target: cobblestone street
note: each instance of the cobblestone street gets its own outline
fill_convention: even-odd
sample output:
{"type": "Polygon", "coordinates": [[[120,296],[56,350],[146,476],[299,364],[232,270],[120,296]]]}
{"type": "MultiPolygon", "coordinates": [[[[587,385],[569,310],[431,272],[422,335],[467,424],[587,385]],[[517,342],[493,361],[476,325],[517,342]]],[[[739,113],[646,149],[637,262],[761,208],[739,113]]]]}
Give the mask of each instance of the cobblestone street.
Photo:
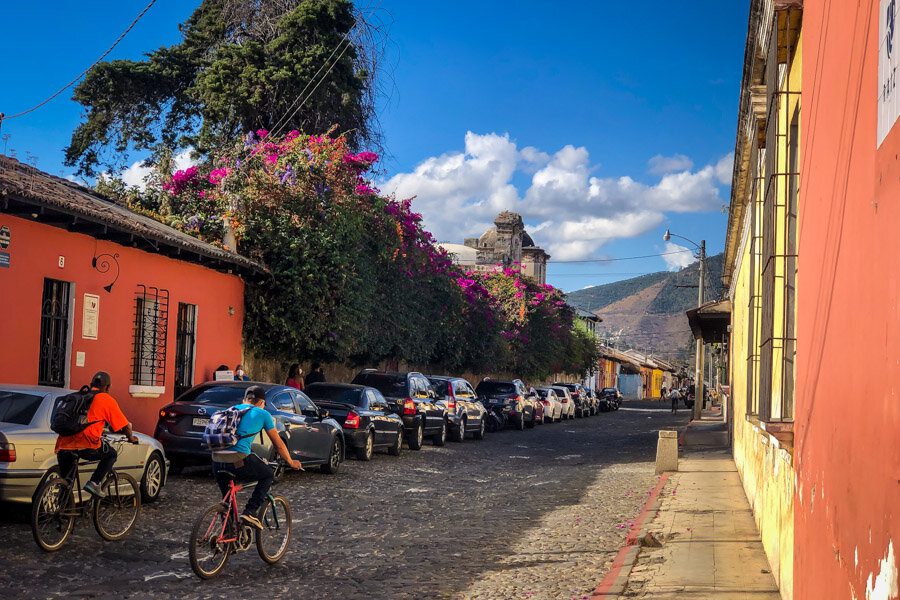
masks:
{"type": "Polygon", "coordinates": [[[369,598],[581,598],[590,594],[622,543],[628,527],[656,480],[653,463],[657,430],[687,422],[687,410],[671,417],[667,406],[646,402],[626,402],[620,411],[522,432],[508,431],[488,436],[486,440],[404,452],[399,459],[379,453],[369,464],[348,460],[337,477],[313,473],[288,474],[274,489],[292,502],[294,533],[289,552],[281,564],[268,568],[252,550],[233,557],[222,576],[212,582],[201,582],[191,573],[187,557],[187,539],[198,510],[216,500],[215,485],[205,469],[195,469],[171,478],[159,503],[144,507],[136,532],[123,543],[102,543],[86,519],[65,548],[54,555],[43,554],[33,543],[25,510],[3,505],[0,525],[1,585],[7,597],[127,597],[131,598],[240,597],[369,598]]]}

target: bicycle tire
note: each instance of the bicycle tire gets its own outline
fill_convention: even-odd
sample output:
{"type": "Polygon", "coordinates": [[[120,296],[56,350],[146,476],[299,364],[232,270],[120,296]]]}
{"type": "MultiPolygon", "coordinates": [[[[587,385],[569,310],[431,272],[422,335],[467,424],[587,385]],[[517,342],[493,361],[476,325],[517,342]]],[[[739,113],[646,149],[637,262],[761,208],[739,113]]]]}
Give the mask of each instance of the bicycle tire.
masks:
{"type": "Polygon", "coordinates": [[[33,537],[38,546],[46,552],[54,552],[60,549],[70,537],[74,528],[75,515],[70,513],[66,515],[59,514],[72,506],[71,485],[64,478],[52,473],[41,485],[33,500],[31,515],[31,526],[33,537]],[[61,533],[58,540],[51,540],[42,534],[45,529],[42,524],[50,525],[61,533]],[[65,507],[59,504],[60,493],[64,493],[66,500],[65,507]]]}
{"type": "Polygon", "coordinates": [[[269,564],[275,564],[283,558],[287,551],[292,533],[292,519],[290,505],[283,496],[274,496],[264,504],[260,518],[264,528],[256,532],[257,549],[261,558],[269,564]],[[272,537],[276,539],[279,535],[283,535],[275,552],[270,552],[265,546],[270,532],[276,532],[272,537]],[[276,533],[283,530],[287,531],[283,534],[276,533]]]}
{"type": "Polygon", "coordinates": [[[106,479],[102,486],[104,496],[93,500],[92,516],[95,529],[101,538],[107,541],[118,541],[126,537],[134,527],[140,512],[141,500],[140,487],[136,480],[126,473],[118,473],[114,471],[106,479]],[[116,517],[124,517],[124,523],[116,526],[112,526],[112,519],[116,517]]]}
{"type": "Polygon", "coordinates": [[[221,531],[222,518],[228,519],[230,514],[229,509],[223,508],[221,502],[211,506],[198,517],[192,529],[189,545],[189,558],[192,569],[197,576],[204,580],[212,578],[221,572],[226,565],[232,552],[233,543],[226,543],[223,547],[209,538],[214,535],[218,536],[221,531]],[[201,565],[200,557],[198,556],[197,549],[202,547],[210,548],[215,553],[221,553],[217,563],[214,562],[214,568],[208,569],[201,565]]]}

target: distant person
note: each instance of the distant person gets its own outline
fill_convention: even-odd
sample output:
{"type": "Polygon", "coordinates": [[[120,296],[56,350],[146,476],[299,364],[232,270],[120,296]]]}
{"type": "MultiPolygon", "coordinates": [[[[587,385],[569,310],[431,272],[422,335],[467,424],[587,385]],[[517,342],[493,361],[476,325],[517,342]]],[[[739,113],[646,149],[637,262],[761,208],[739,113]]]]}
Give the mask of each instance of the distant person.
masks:
{"type": "Polygon", "coordinates": [[[237,364],[234,371],[234,381],[250,381],[251,379],[244,370],[242,364],[237,364]]]}
{"type": "Polygon", "coordinates": [[[287,378],[285,382],[285,385],[302,391],[305,386],[303,375],[302,377],[303,372],[298,363],[292,363],[290,366],[287,378]]]}
{"type": "Polygon", "coordinates": [[[662,385],[660,394],[661,398],[666,398],[667,396],[667,389],[664,385],[663,387],[662,385]]]}
{"type": "Polygon", "coordinates": [[[677,389],[672,389],[669,394],[669,398],[671,402],[671,414],[677,414],[678,404],[680,398],[680,394],[677,389]]]}
{"type": "Polygon", "coordinates": [[[311,371],[305,379],[305,384],[320,383],[326,382],[326,377],[323,368],[319,362],[314,362],[311,366],[311,371]]]}

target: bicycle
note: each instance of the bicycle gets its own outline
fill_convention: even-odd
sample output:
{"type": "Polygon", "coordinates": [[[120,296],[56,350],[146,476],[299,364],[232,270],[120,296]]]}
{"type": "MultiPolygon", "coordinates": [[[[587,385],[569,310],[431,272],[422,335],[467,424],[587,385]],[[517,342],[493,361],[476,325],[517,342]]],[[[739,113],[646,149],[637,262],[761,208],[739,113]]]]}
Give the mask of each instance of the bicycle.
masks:
{"type": "MultiPolygon", "coordinates": [[[[232,475],[229,482],[229,487],[222,501],[210,507],[199,516],[195,523],[190,537],[189,556],[192,569],[201,579],[210,579],[222,571],[232,554],[248,550],[253,542],[254,530],[258,554],[267,564],[275,564],[283,558],[288,548],[292,530],[291,506],[283,496],[268,493],[260,512],[261,530],[242,523],[238,511],[237,492],[256,483],[236,484],[232,475]]],[[[277,471],[278,463],[266,463],[277,471]]]]}
{"type": "MultiPolygon", "coordinates": [[[[39,487],[32,504],[31,527],[34,540],[41,549],[47,552],[57,551],[63,546],[72,534],[76,520],[91,514],[94,527],[101,538],[107,541],[119,541],[128,535],[135,525],[140,512],[140,492],[138,483],[132,476],[112,470],[100,485],[104,495],[98,498],[83,491],[78,466],[80,461],[76,460],[74,477],[71,482],[57,473],[50,474],[39,487]]],[[[120,448],[128,440],[123,436],[103,435],[105,440],[120,448]]]]}

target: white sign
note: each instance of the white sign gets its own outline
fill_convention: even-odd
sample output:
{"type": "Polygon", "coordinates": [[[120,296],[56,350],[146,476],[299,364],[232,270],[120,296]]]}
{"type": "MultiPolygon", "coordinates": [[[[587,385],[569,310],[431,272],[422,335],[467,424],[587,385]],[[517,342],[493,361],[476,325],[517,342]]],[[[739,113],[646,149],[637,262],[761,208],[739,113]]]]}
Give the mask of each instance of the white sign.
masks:
{"type": "Polygon", "coordinates": [[[216,371],[214,374],[214,381],[234,381],[234,371],[230,370],[225,370],[221,371],[216,371]]]}
{"type": "Polygon", "coordinates": [[[898,0],[880,0],[879,25],[878,99],[877,144],[879,148],[900,116],[900,89],[898,89],[898,77],[900,73],[900,38],[897,34],[897,10],[898,0]]]}
{"type": "Polygon", "coordinates": [[[99,310],[99,304],[100,296],[89,294],[84,294],[82,325],[82,335],[83,339],[98,340],[99,310]]]}

